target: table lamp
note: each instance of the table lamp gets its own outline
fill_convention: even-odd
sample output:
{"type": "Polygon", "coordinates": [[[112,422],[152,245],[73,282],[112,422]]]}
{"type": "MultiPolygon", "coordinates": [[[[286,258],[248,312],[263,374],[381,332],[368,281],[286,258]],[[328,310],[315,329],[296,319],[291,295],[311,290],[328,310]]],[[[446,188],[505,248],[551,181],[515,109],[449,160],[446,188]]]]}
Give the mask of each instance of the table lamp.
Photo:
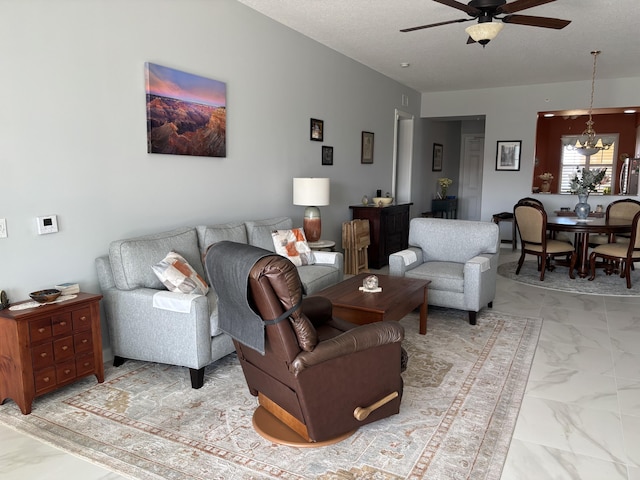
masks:
{"type": "Polygon", "coordinates": [[[303,225],[304,232],[308,242],[317,242],[321,236],[321,220],[319,206],[329,206],[330,190],[329,178],[293,178],[293,205],[306,206],[304,214],[303,225]]]}

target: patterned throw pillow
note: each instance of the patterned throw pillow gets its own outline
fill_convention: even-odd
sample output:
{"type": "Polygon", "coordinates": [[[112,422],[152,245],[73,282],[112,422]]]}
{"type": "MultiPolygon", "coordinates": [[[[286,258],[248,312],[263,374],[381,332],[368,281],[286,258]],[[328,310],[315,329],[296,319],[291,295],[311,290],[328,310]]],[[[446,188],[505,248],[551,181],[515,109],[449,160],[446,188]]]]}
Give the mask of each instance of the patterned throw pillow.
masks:
{"type": "Polygon", "coordinates": [[[286,257],[296,266],[307,265],[311,265],[315,263],[315,258],[311,250],[308,245],[302,228],[296,228],[289,230],[278,230],[271,232],[276,253],[286,257]]]}
{"type": "Polygon", "coordinates": [[[151,266],[154,272],[160,280],[170,291],[179,293],[196,294],[206,295],[209,289],[208,285],[204,280],[182,256],[177,253],[172,251],[158,264],[151,266]]]}

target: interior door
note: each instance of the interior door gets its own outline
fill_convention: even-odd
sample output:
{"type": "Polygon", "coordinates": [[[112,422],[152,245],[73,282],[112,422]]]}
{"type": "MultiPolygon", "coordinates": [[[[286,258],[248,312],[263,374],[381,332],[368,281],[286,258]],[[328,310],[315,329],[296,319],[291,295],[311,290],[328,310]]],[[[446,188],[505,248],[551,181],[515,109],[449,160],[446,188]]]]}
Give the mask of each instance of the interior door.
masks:
{"type": "Polygon", "coordinates": [[[460,174],[460,184],[458,206],[458,218],[469,220],[481,220],[482,183],[484,159],[484,136],[475,134],[462,134],[462,140],[460,174]]]}

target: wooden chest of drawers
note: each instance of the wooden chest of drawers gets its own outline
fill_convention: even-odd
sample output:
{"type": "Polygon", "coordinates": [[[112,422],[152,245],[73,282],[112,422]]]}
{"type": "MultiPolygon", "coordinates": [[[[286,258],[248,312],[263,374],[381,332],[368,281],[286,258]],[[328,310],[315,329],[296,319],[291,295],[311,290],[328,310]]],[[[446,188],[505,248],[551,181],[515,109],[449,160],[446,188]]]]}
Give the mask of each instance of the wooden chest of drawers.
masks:
{"type": "Polygon", "coordinates": [[[68,384],[82,377],[94,374],[101,384],[104,380],[104,370],[100,321],[99,302],[102,296],[84,293],[80,293],[73,299],[54,304],[13,311],[6,309],[0,311],[0,405],[8,398],[13,399],[20,408],[23,414],[29,414],[34,398],[68,384]]]}

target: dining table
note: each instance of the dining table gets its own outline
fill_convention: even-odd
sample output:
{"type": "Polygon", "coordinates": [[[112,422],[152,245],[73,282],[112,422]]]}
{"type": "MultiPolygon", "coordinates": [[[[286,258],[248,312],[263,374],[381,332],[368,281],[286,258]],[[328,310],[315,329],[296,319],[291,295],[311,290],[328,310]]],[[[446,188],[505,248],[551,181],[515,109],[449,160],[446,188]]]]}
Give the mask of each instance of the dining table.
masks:
{"type": "Polygon", "coordinates": [[[577,217],[561,216],[549,216],[547,219],[547,229],[551,232],[565,232],[574,234],[574,246],[578,257],[576,262],[577,272],[581,278],[585,278],[589,273],[589,266],[588,262],[589,252],[589,235],[594,234],[601,234],[610,235],[611,241],[615,241],[615,234],[630,233],[632,229],[632,220],[628,219],[610,218],[612,219],[589,217],[583,220],[577,217]]]}

